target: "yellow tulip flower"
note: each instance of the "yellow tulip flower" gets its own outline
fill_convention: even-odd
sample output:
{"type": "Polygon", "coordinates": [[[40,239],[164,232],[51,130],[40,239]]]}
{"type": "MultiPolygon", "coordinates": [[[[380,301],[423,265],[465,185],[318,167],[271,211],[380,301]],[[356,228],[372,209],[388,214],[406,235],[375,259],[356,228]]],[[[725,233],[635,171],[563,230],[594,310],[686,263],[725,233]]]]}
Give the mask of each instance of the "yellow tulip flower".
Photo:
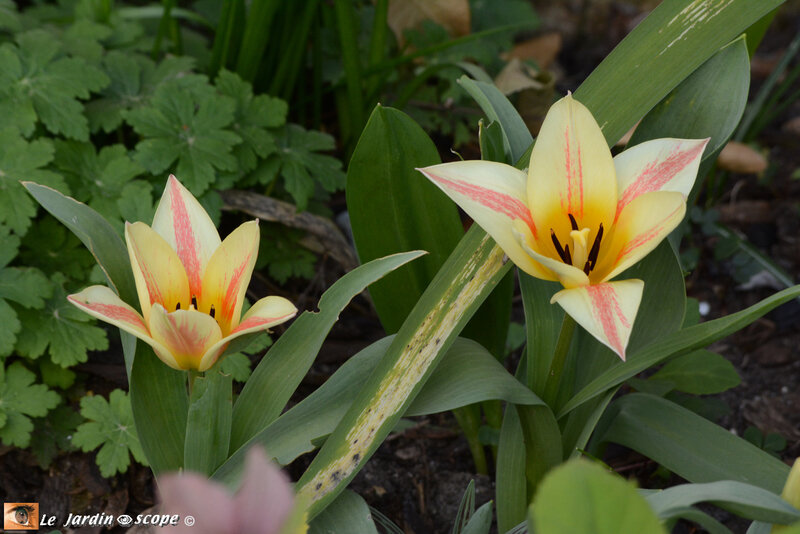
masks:
{"type": "Polygon", "coordinates": [[[642,143],[613,158],[600,128],[587,108],[568,95],[551,106],[533,149],[527,173],[505,164],[486,161],[465,161],[435,165],[419,170],[469,214],[497,243],[517,266],[530,275],[544,280],[558,281],[566,288],[554,295],[551,302],[556,302],[592,335],[625,359],[625,351],[641,300],[644,284],[641,280],[610,281],[651,251],[682,221],[686,208],[686,199],[695,181],[702,155],[708,140],[659,139],[642,143]]]}
{"type": "Polygon", "coordinates": [[[125,236],[138,294],[141,314],[122,300],[108,287],[95,285],[67,297],[72,303],[89,314],[116,326],[149,344],[164,363],[175,369],[204,371],[212,367],[233,339],[242,335],[263,330],[289,320],[298,312],[293,304],[283,297],[269,296],[258,301],[240,318],[243,301],[258,253],[259,231],[257,220],[243,223],[222,242],[211,219],[196,199],[174,176],[170,176],[155,215],[152,227],[140,222],[126,223],[125,236]]]}

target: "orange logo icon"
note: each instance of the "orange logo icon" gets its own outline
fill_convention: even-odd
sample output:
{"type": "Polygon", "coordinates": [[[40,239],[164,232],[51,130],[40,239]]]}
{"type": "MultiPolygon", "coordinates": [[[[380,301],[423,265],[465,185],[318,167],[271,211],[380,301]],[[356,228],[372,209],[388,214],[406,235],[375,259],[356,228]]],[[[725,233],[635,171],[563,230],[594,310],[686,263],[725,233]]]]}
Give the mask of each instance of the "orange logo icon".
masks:
{"type": "Polygon", "coordinates": [[[4,530],[16,531],[33,530],[38,530],[39,522],[39,507],[38,503],[4,503],[3,518],[3,526],[4,530]]]}

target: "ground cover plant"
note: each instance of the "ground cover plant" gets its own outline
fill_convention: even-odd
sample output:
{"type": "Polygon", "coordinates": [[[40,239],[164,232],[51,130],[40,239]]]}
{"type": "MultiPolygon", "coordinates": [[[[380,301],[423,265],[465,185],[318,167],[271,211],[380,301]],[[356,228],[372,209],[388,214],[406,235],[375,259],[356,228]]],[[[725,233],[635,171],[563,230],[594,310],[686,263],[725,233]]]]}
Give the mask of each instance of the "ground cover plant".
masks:
{"type": "MultiPolygon", "coordinates": [[[[0,48],[9,68],[0,105],[7,106],[4,235],[6,354],[0,368],[0,437],[5,445],[31,448],[43,466],[70,448],[93,451],[102,476],[135,471],[130,459],[150,466],[162,503],[146,512],[173,514],[186,532],[403,532],[401,517],[375,506],[355,478],[375,461],[377,449],[402,433],[411,417],[453,411],[476,471],[494,476],[494,501],[477,506],[472,482],[446,522],[453,532],[668,532],[694,525],[710,532],[733,532],[715,510],[724,509],[749,532],[792,531],[800,525],[798,470],[780,459],[781,439],[753,430],[741,438],[716,423],[711,396],[739,384],[737,369],[708,346],[745,328],[758,329],[763,315],[800,297],[800,285],[763,293],[746,308],[703,321],[700,303],[687,297],[685,237],[694,244],[693,223],[712,217],[691,205],[717,190],[703,180],[745,115],[752,55],[781,2],[669,0],[659,4],[577,88],[551,97],[535,133],[481,65],[454,61],[434,70],[435,55],[401,51],[397,65],[425,57],[412,82],[380,77],[391,4],[310,3],[294,47],[328,31],[338,32],[343,78],[327,99],[317,87],[314,102],[337,101],[341,153],[349,156],[345,195],[358,264],[333,280],[310,305],[300,306],[279,286],[247,293],[261,267],[277,280],[314,274],[294,232],[220,212],[244,197],[259,205],[240,204],[251,215],[290,202],[315,224],[324,226],[325,202],[345,183],[327,135],[286,122],[288,100],[300,82],[297,74],[321,57],[282,50],[278,89],[266,89],[257,66],[275,53],[250,22],[295,19],[297,7],[225,2],[212,41],[200,15],[167,2],[158,10],[91,3],[7,10],[8,40],[0,48]],[[383,91],[407,96],[441,83],[473,100],[480,112],[474,154],[444,156],[412,114],[374,102],[383,91]],[[348,305],[366,290],[385,333],[365,340],[315,388],[304,384],[348,305]],[[110,342],[118,349],[121,387],[92,395],[86,379],[70,369],[110,342]],[[624,446],[674,478],[667,487],[640,476],[640,490],[607,467],[613,444],[624,446]],[[356,13],[372,19],[370,74],[361,76],[357,33],[348,25],[356,13]],[[519,357],[507,358],[509,332],[515,332],[519,357]],[[246,195],[217,190],[247,187],[273,197],[246,195]],[[89,321],[90,315],[120,329],[120,336],[89,321]],[[182,55],[205,41],[211,54],[182,55]],[[282,323],[274,344],[263,332],[282,323]],[[293,487],[269,460],[292,473],[293,487]],[[466,231],[458,207],[475,223],[466,231]]],[[[30,512],[19,508],[12,516],[23,527],[30,512]]]]}

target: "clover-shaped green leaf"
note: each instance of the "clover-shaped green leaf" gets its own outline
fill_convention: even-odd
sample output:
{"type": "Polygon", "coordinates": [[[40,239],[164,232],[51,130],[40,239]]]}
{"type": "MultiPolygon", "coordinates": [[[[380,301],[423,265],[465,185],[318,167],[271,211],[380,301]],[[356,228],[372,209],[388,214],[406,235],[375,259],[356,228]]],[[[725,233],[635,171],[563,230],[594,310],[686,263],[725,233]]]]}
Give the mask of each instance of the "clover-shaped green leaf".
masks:
{"type": "Polygon", "coordinates": [[[295,124],[289,124],[279,130],[277,140],[279,150],[264,161],[251,175],[251,179],[265,184],[274,180],[276,176],[282,175],[284,188],[292,197],[299,210],[305,210],[318,185],[328,192],[333,192],[344,187],[345,175],[341,168],[341,162],[334,157],[318,153],[335,149],[335,143],[332,136],[318,131],[307,130],[295,124]]]}
{"type": "Polygon", "coordinates": [[[20,238],[10,233],[8,228],[0,225],[0,326],[0,356],[10,354],[17,339],[17,335],[22,328],[16,311],[8,301],[12,301],[24,307],[40,308],[44,306],[46,298],[52,295],[52,287],[49,281],[38,269],[30,267],[8,267],[9,262],[16,256],[20,245],[20,238]]]}
{"type": "Polygon", "coordinates": [[[123,121],[123,112],[146,105],[157,87],[164,83],[171,82],[197,94],[210,94],[211,88],[206,77],[192,73],[194,59],[186,56],[166,58],[158,64],[142,54],[110,50],[103,60],[103,66],[110,79],[110,84],[100,92],[100,96],[87,103],[86,112],[92,132],[102,131],[111,132],[117,129],[123,121]]]}
{"type": "Polygon", "coordinates": [[[104,24],[100,24],[86,19],[79,19],[65,29],[62,36],[63,50],[73,56],[84,58],[92,64],[98,64],[103,55],[104,48],[101,42],[112,36],[112,29],[108,26],[104,24]]]}
{"type": "Polygon", "coordinates": [[[159,86],[148,105],[124,113],[124,117],[144,139],[136,145],[135,159],[153,174],[161,175],[177,161],[175,173],[194,194],[200,196],[214,181],[217,171],[235,171],[238,163],[232,152],[233,147],[241,142],[241,138],[227,129],[234,117],[235,101],[223,95],[215,94],[201,99],[196,93],[172,80],[159,86]]]}
{"type": "Polygon", "coordinates": [[[61,272],[71,279],[78,281],[87,279],[90,271],[96,263],[94,257],[78,238],[56,219],[48,214],[36,220],[26,235],[19,255],[22,265],[39,268],[46,273],[61,272]]]}
{"type": "Polygon", "coordinates": [[[30,219],[35,216],[37,206],[18,181],[28,180],[52,187],[64,193],[69,192],[61,175],[42,169],[53,159],[53,146],[48,139],[39,139],[29,142],[25,141],[15,128],[5,128],[0,131],[0,224],[7,224],[16,234],[23,235],[30,225],[30,219]]]}
{"type": "Polygon", "coordinates": [[[76,449],[72,441],[72,437],[78,425],[84,421],[83,417],[69,406],[61,404],[53,409],[43,418],[39,418],[34,421],[34,427],[29,446],[41,468],[44,469],[48,467],[59,451],[72,451],[76,449]]]}
{"type": "Polygon", "coordinates": [[[257,269],[267,268],[269,275],[279,283],[283,284],[291,277],[310,279],[314,276],[317,256],[298,243],[303,236],[303,232],[298,230],[290,229],[278,224],[267,224],[261,231],[260,253],[256,265],[257,269]]]}
{"type": "Polygon", "coordinates": [[[217,89],[223,94],[234,99],[236,103],[235,114],[231,129],[242,138],[243,142],[235,147],[234,151],[239,163],[239,172],[246,173],[256,168],[258,158],[266,158],[276,150],[275,137],[269,129],[281,126],[285,123],[288,107],[285,101],[268,95],[253,96],[251,84],[242,80],[239,76],[224,69],[219,74],[216,80],[217,89]]]}
{"type": "Polygon", "coordinates": [[[4,117],[5,125],[14,125],[27,136],[32,134],[37,120],[41,121],[50,132],[79,140],[88,140],[89,130],[83,107],[78,99],[87,99],[92,91],[97,91],[109,84],[109,79],[104,72],[82,58],[64,56],[61,44],[49,32],[36,29],[17,35],[16,44],[6,43],[0,46],[0,116],[4,117]]]}
{"type": "Polygon", "coordinates": [[[129,454],[133,454],[135,461],[147,466],[145,457],[135,429],[130,399],[124,391],[116,389],[109,396],[109,402],[99,395],[87,396],[81,399],[81,415],[90,421],[79,425],[72,442],[86,452],[101,447],[96,458],[101,474],[106,478],[118,473],[125,473],[130,463],[129,454]]]}
{"type": "MultiPolygon", "coordinates": [[[[85,202],[111,222],[120,222],[120,211],[117,203],[122,196],[124,187],[130,183],[133,178],[143,173],[144,169],[137,163],[130,159],[124,146],[118,144],[103,147],[97,154],[93,144],[74,141],[57,141],[55,143],[55,164],[69,182],[76,198],[85,202]]],[[[145,184],[146,191],[150,186],[145,184]]]]}
{"type": "Polygon", "coordinates": [[[26,335],[17,339],[16,350],[19,354],[32,358],[39,358],[47,349],[53,362],[63,367],[67,367],[87,360],[87,350],[104,350],[109,348],[105,330],[93,325],[94,319],[72,306],[66,298],[67,294],[63,286],[66,278],[58,272],[53,278],[54,284],[53,295],[46,303],[43,310],[19,310],[19,317],[25,327],[26,335]]]}
{"type": "Polygon", "coordinates": [[[57,405],[60,399],[58,395],[43,385],[34,383],[35,375],[20,362],[14,362],[6,368],[0,363],[0,441],[7,446],[27,447],[30,441],[30,436],[34,426],[29,417],[41,417],[57,405]]]}
{"type": "Polygon", "coordinates": [[[15,32],[21,30],[21,24],[19,15],[16,4],[11,0],[0,0],[0,29],[15,32]]]}

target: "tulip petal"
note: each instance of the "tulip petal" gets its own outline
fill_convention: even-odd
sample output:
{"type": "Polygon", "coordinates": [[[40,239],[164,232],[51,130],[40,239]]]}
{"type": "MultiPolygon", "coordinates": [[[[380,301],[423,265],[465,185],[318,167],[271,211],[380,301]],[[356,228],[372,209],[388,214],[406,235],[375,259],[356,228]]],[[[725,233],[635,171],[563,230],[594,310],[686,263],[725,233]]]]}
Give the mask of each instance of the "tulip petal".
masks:
{"type": "Polygon", "coordinates": [[[557,302],[577,323],[598,340],[613,350],[624,361],[626,357],[625,352],[640,303],[644,286],[644,281],[633,279],[587,286],[559,291],[552,297],[551,302],[557,302]]]}
{"type": "Polygon", "coordinates": [[[123,301],[107,286],[95,285],[87,288],[78,293],[66,296],[70,302],[88,314],[103,321],[111,324],[139,338],[150,337],[146,326],[140,314],[132,307],[123,301]]]}
{"type": "Polygon", "coordinates": [[[455,202],[480,226],[490,235],[517,266],[532,276],[548,280],[554,280],[553,276],[530,258],[522,248],[512,232],[512,225],[515,220],[521,221],[534,236],[538,233],[533,223],[530,211],[526,205],[525,185],[527,178],[525,173],[511,166],[501,163],[485,161],[461,161],[427,167],[419,170],[455,202]]]}
{"type": "Polygon", "coordinates": [[[541,232],[549,232],[551,228],[560,236],[569,235],[570,224],[568,213],[576,218],[580,228],[588,227],[596,230],[601,222],[608,228],[614,217],[617,201],[617,185],[612,157],[604,136],[588,109],[569,95],[554,104],[547,114],[535,143],[531,156],[527,186],[528,205],[533,215],[534,222],[541,232]]]}
{"type": "Polygon", "coordinates": [[[683,219],[686,209],[685,197],[679,192],[657,191],[643,194],[628,204],[622,212],[614,228],[614,235],[605,255],[600,257],[596,271],[597,276],[603,281],[609,280],[637,262],[654,249],[683,219]]]}
{"type": "Polygon", "coordinates": [[[240,323],[232,332],[231,334],[240,335],[266,329],[284,322],[292,318],[297,312],[297,308],[288,300],[279,296],[269,296],[261,299],[252,306],[243,317],[240,323]]]}
{"type": "Polygon", "coordinates": [[[294,495],[288,479],[284,473],[274,465],[268,461],[262,449],[255,445],[248,451],[246,461],[245,474],[242,485],[234,498],[242,533],[257,534],[279,534],[281,528],[291,513],[294,501],[294,495]]]}
{"type": "Polygon", "coordinates": [[[184,268],[176,253],[162,237],[144,223],[138,222],[131,224],[126,222],[125,235],[144,321],[149,325],[151,306],[157,303],[170,310],[176,309],[179,304],[182,309],[188,309],[191,301],[190,289],[184,268]]]}
{"type": "Polygon", "coordinates": [[[254,304],[243,317],[238,326],[228,335],[207,350],[200,362],[199,367],[200,372],[206,370],[213,366],[230,341],[242,335],[264,330],[282,323],[292,318],[297,312],[296,307],[285,298],[277,296],[269,296],[261,299],[254,304]]]}
{"type": "Polygon", "coordinates": [[[202,276],[208,262],[221,241],[215,225],[195,197],[171,174],[156,211],[152,227],[177,253],[185,269],[192,294],[200,298],[202,290],[202,276]]]}
{"type": "Polygon", "coordinates": [[[245,293],[248,286],[258,253],[259,237],[258,221],[254,220],[243,224],[231,233],[220,245],[209,260],[202,282],[204,294],[198,300],[198,310],[204,313],[209,313],[214,305],[214,316],[226,336],[237,326],[245,293]]]}
{"type": "Polygon", "coordinates": [[[169,352],[165,354],[155,350],[159,358],[173,368],[186,370],[191,369],[200,370],[199,365],[204,354],[222,338],[220,328],[216,321],[207,314],[194,310],[180,310],[169,313],[159,304],[155,304],[152,309],[149,327],[152,337],[162,345],[169,352]]]}
{"type": "Polygon", "coordinates": [[[181,474],[167,474],[159,477],[158,484],[163,513],[172,515],[176,514],[182,518],[190,516],[195,518],[195,524],[191,526],[186,525],[180,520],[176,526],[168,527],[168,531],[177,534],[233,534],[242,532],[238,527],[240,523],[233,498],[229,496],[222,485],[210,481],[203,476],[193,473],[183,473],[181,474]]]}
{"type": "Polygon", "coordinates": [[[105,286],[96,285],[89,287],[78,293],[70,295],[67,298],[71,303],[90,315],[113,325],[147,343],[157,352],[165,352],[166,348],[151,336],[141,316],[134,309],[119,298],[112,290],[105,286]]]}
{"type": "Polygon", "coordinates": [[[688,196],[695,182],[704,150],[709,140],[677,139],[665,138],[645,142],[626,150],[614,158],[618,184],[619,198],[617,209],[617,218],[626,206],[636,198],[645,193],[655,191],[673,191],[688,196]]]}

